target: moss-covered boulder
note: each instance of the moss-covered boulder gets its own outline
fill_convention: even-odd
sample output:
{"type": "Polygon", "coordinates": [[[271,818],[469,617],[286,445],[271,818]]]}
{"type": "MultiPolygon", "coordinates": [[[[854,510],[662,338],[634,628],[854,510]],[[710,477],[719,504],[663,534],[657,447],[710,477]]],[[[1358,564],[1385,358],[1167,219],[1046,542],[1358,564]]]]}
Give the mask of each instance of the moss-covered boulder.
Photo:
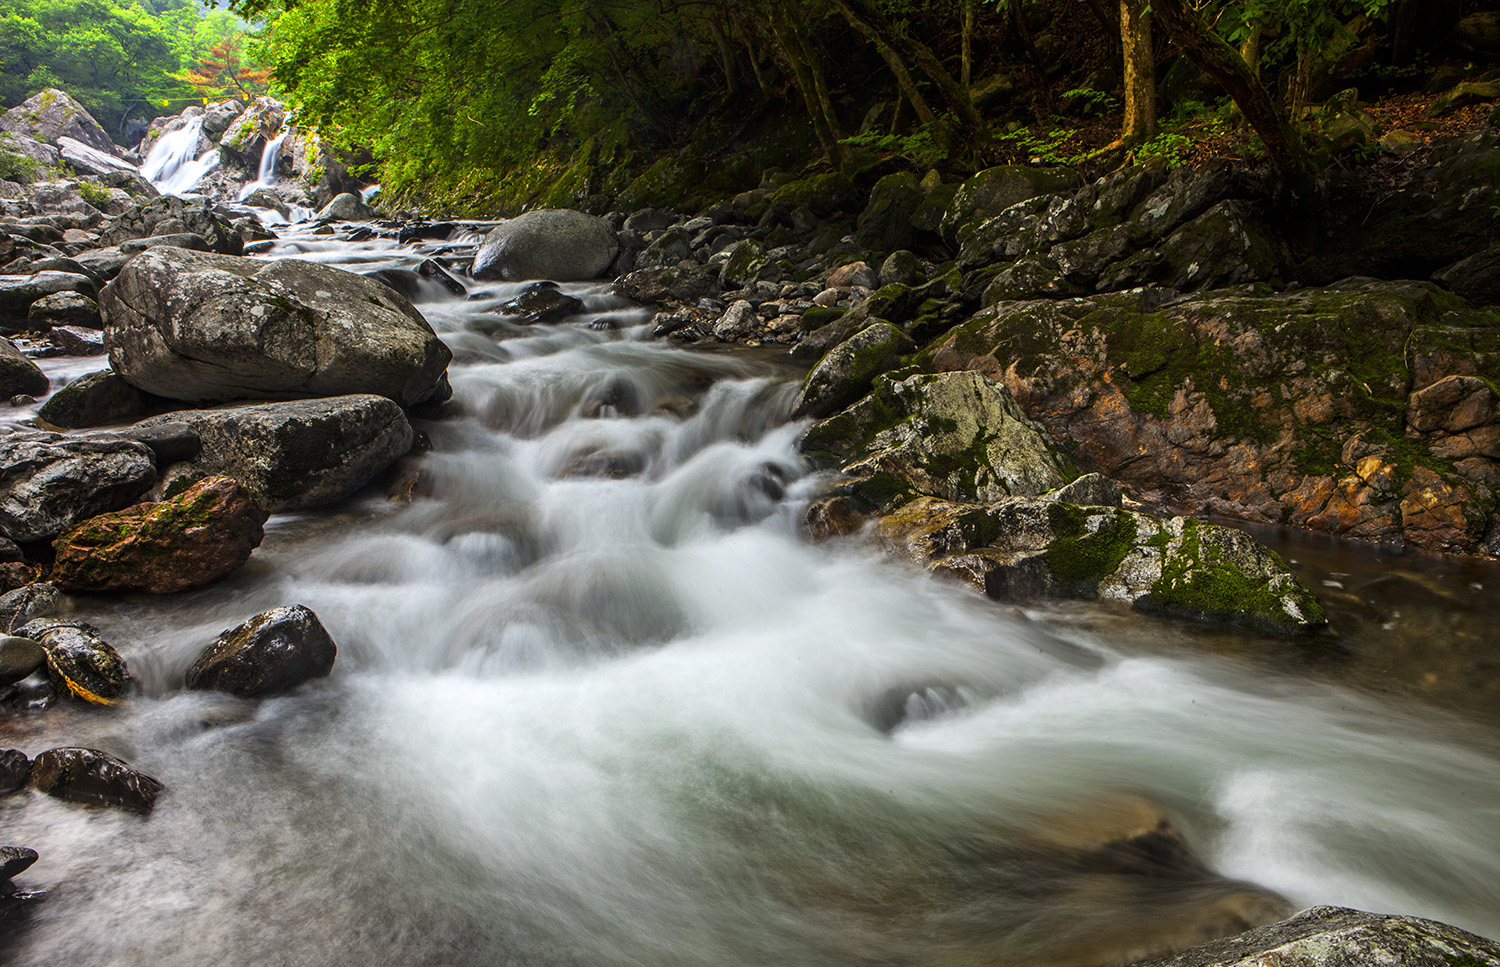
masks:
{"type": "Polygon", "coordinates": [[[1161,518],[1111,505],[1079,505],[1053,496],[1038,498],[1009,498],[988,504],[958,503],[922,496],[878,521],[876,534],[889,549],[930,569],[956,576],[996,599],[1010,601],[1049,597],[1115,600],[1131,604],[1138,610],[1209,623],[1233,623],[1276,634],[1301,634],[1325,627],[1328,618],[1313,593],[1289,571],[1279,557],[1241,530],[1188,518],[1161,518]]]}
{"type": "Polygon", "coordinates": [[[236,480],[210,476],[167,501],[144,504],[90,519],[60,535],[54,542],[56,555],[50,580],[65,591],[137,591],[164,593],[202,587],[217,581],[241,567],[261,541],[268,513],[236,480]]]}
{"type": "Polygon", "coordinates": [[[882,376],[870,394],[841,413],[808,428],[799,445],[815,462],[839,468],[854,481],[850,490],[876,508],[893,506],[917,494],[958,501],[991,501],[1014,495],[1032,496],[1063,486],[1072,469],[1003,386],[975,372],[914,376],[898,381],[882,376]]]}
{"type": "Polygon", "coordinates": [[[855,239],[860,246],[874,252],[889,253],[908,248],[912,243],[915,231],[912,219],[927,197],[915,175],[909,172],[898,172],[881,178],[872,189],[869,202],[859,217],[855,239]]]}
{"type": "Polygon", "coordinates": [[[805,207],[819,218],[826,218],[839,211],[857,210],[861,193],[847,175],[837,172],[814,175],[787,183],[777,188],[767,196],[766,201],[776,211],[790,213],[805,207]]]}
{"type": "Polygon", "coordinates": [[[981,223],[1015,204],[1037,196],[1073,190],[1081,187],[1081,179],[1074,169],[1062,167],[1041,168],[1021,165],[1003,165],[979,171],[964,182],[955,193],[942,218],[941,233],[950,244],[962,243],[970,232],[981,223]]]}
{"type": "Polygon", "coordinates": [[[1491,387],[1500,385],[1500,310],[1475,308],[1429,283],[1352,279],[1334,286],[1275,293],[1247,286],[1168,301],[1154,289],[1074,300],[1003,302],[983,311],[924,349],[918,361],[940,371],[976,370],[1006,384],[1028,415],[1046,427],[1052,440],[1147,496],[1255,522],[1289,524],[1340,535],[1438,550],[1500,554],[1500,416],[1491,387]],[[1472,379],[1473,383],[1443,382],[1451,376],[1472,379]]]}
{"type": "Polygon", "coordinates": [[[852,336],[828,352],[807,376],[793,405],[793,416],[825,417],[855,402],[869,390],[874,378],[889,366],[901,341],[901,332],[887,322],[878,322],[852,336]]]}

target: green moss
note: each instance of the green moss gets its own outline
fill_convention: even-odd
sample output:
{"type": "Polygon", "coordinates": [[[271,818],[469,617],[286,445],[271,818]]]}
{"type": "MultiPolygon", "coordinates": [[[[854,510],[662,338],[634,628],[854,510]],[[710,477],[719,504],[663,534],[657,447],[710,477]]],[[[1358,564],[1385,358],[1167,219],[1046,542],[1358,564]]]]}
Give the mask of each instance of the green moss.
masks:
{"type": "Polygon", "coordinates": [[[1129,553],[1136,547],[1139,527],[1131,514],[1113,510],[1091,533],[1086,523],[1093,514],[1075,505],[1058,502],[1048,506],[1049,521],[1057,538],[1044,551],[1044,559],[1055,580],[1072,594],[1093,594],[1102,580],[1115,572],[1129,553]]]}
{"type": "Polygon", "coordinates": [[[803,331],[808,332],[814,331],[839,319],[849,310],[845,309],[813,305],[802,313],[800,327],[803,331]]]}

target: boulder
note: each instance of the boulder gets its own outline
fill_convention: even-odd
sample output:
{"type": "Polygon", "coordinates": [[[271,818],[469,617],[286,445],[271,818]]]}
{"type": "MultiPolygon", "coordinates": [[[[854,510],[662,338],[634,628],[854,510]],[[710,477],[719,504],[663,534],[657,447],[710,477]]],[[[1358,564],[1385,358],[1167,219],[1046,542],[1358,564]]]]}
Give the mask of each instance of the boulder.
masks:
{"type": "Polygon", "coordinates": [[[618,293],[639,302],[657,304],[667,302],[692,304],[703,298],[712,298],[721,293],[715,268],[686,262],[674,267],[644,269],[631,272],[616,281],[613,288],[618,293]]]}
{"type": "Polygon", "coordinates": [[[37,415],[49,424],[68,429],[93,427],[139,419],[151,410],[151,398],[126,382],[111,370],[103,370],[84,375],[58,389],[40,408],[37,415]]]}
{"type": "Polygon", "coordinates": [[[12,163],[5,175],[6,180],[25,184],[49,177],[47,172],[59,163],[61,156],[56,147],[26,135],[0,132],[0,151],[15,156],[21,160],[12,163]]]}
{"type": "Polygon", "coordinates": [[[1175,955],[1142,961],[1135,967],[1247,967],[1273,963],[1280,967],[1368,967],[1372,965],[1400,965],[1404,967],[1492,967],[1500,962],[1500,943],[1439,922],[1414,917],[1374,914],[1340,907],[1318,906],[1303,911],[1294,917],[1223,939],[1196,946],[1175,955]]]}
{"type": "Polygon", "coordinates": [[[38,617],[53,613],[61,603],[61,597],[54,585],[46,582],[36,582],[10,591],[0,596],[0,633],[10,634],[38,617]]]}
{"type": "Polygon", "coordinates": [[[733,342],[759,335],[763,325],[761,318],[749,301],[739,300],[732,303],[713,326],[713,335],[718,341],[733,342]]]}
{"type": "Polygon", "coordinates": [[[98,514],[126,507],[148,490],[157,477],[152,451],[144,444],[118,436],[101,435],[88,439],[74,439],[60,434],[0,427],[0,496],[0,534],[19,542],[49,539],[74,524],[98,514]]]}
{"type": "Polygon", "coordinates": [[[0,115],[0,131],[22,135],[53,145],[58,145],[60,138],[67,137],[106,155],[119,157],[122,152],[85,108],[66,93],[54,88],[48,88],[29,98],[20,105],[0,115]]]}
{"type": "Polygon", "coordinates": [[[1328,617],[1314,595],[1275,554],[1240,530],[1188,518],[1163,518],[1105,505],[1079,506],[1050,496],[1041,498],[1009,498],[986,505],[917,498],[877,522],[878,537],[891,550],[930,569],[958,577],[995,599],[1006,601],[1051,597],[1116,600],[1128,603],[1140,611],[1207,623],[1231,623],[1272,634],[1295,635],[1321,630],[1328,617]]]}
{"type": "Polygon", "coordinates": [[[444,374],[451,355],[410,302],[376,280],[301,260],[253,261],[168,247],[148,250],[130,262],[101,294],[111,367],[133,386],[167,398],[189,400],[288,399],[378,392],[404,406],[425,402],[447,388],[444,374]]]}
{"type": "Polygon", "coordinates": [[[10,340],[0,338],[0,399],[7,399],[22,394],[37,397],[45,395],[50,385],[48,378],[32,360],[22,354],[10,340]]]}
{"type": "Polygon", "coordinates": [[[875,378],[886,369],[894,357],[902,338],[899,330],[885,322],[877,322],[852,336],[829,351],[805,379],[793,406],[793,416],[826,417],[854,403],[869,390],[875,378]]]}
{"type": "Polygon", "coordinates": [[[29,313],[32,304],[43,298],[57,293],[70,292],[92,297],[97,294],[97,288],[92,279],[82,275],[65,272],[45,271],[30,275],[0,275],[0,334],[14,334],[33,331],[29,313]]]}
{"type": "Polygon", "coordinates": [[[243,254],[243,240],[230,221],[216,212],[206,200],[193,200],[170,196],[163,196],[132,207],[112,219],[99,237],[98,245],[101,249],[116,246],[128,241],[166,234],[190,233],[204,238],[211,249],[221,254],[237,256],[243,254]]]}
{"type": "Polygon", "coordinates": [[[70,326],[96,330],[102,329],[102,321],[97,301],[82,291],[68,290],[44,296],[31,304],[28,310],[28,326],[33,331],[45,331],[56,326],[70,326]]]}
{"type": "MultiPolygon", "coordinates": [[[[20,750],[8,749],[0,752],[0,795],[9,794],[23,789],[30,782],[32,761],[20,750]]],[[[5,867],[0,868],[0,874],[5,878],[12,877],[21,870],[6,873],[10,868],[10,862],[7,858],[5,867]]]]}
{"type": "Polygon", "coordinates": [[[85,622],[62,622],[37,618],[18,629],[18,635],[36,640],[45,650],[48,676],[59,693],[72,695],[88,702],[99,704],[113,704],[125,691],[129,681],[129,672],[124,660],[113,647],[103,640],[93,626],[85,622]]]}
{"type": "Polygon", "coordinates": [[[1464,298],[1479,303],[1491,305],[1500,304],[1500,244],[1496,244],[1441,269],[1433,274],[1433,279],[1464,298]]]}
{"type": "Polygon", "coordinates": [[[376,217],[376,213],[365,204],[358,195],[348,192],[336,196],[326,205],[317,212],[316,218],[321,221],[363,221],[376,217]]]}
{"type": "Polygon", "coordinates": [[[109,152],[99,150],[74,138],[65,136],[57,138],[57,143],[61,159],[80,175],[89,176],[98,176],[119,172],[138,174],[139,170],[137,166],[109,152]]]}
{"type": "Polygon", "coordinates": [[[0,686],[13,684],[26,678],[46,664],[46,651],[40,643],[33,639],[21,636],[3,635],[0,639],[0,686]]]}
{"type": "Polygon", "coordinates": [[[157,798],[165,788],[162,783],[150,776],[135,770],[121,760],[97,750],[73,747],[48,750],[38,755],[33,763],[32,781],[38,791],[62,800],[92,805],[118,806],[143,814],[151,812],[157,798]]]}
{"type": "Polygon", "coordinates": [[[950,244],[961,243],[975,225],[998,214],[1013,205],[1037,196],[1077,189],[1081,183],[1078,173],[1070,168],[1042,168],[1018,165],[1004,165],[983,170],[970,177],[958,189],[942,218],[941,233],[950,244]]]}
{"type": "Polygon", "coordinates": [[[145,503],[90,519],[61,534],[53,543],[56,553],[50,579],[63,591],[139,591],[158,593],[182,591],[214,583],[241,567],[260,543],[268,514],[240,484],[226,477],[208,477],[168,501],[145,503]]]}
{"type": "Polygon", "coordinates": [[[497,311],[502,314],[519,317],[519,323],[526,325],[556,322],[582,311],[584,305],[582,301],[559,291],[556,287],[538,284],[529,287],[518,297],[500,306],[497,311]]]}
{"type": "Polygon", "coordinates": [[[75,357],[97,356],[105,354],[105,347],[102,333],[96,329],[87,329],[70,326],[54,326],[46,333],[55,355],[75,357]]]}
{"type": "Polygon", "coordinates": [[[909,248],[914,237],[913,217],[926,199],[926,195],[915,175],[909,172],[898,172],[881,178],[872,190],[869,203],[858,219],[855,241],[863,248],[876,252],[889,253],[909,248]]]}
{"type": "Polygon", "coordinates": [[[475,255],[471,272],[474,279],[512,281],[531,279],[548,279],[561,282],[590,280],[599,277],[614,260],[618,247],[614,231],[604,219],[567,209],[541,209],[524,214],[499,225],[486,236],[475,255]]]}
{"type": "Polygon", "coordinates": [[[200,655],[187,672],[186,685],[189,689],[222,691],[246,698],[264,697],[289,691],[308,680],[329,675],[336,657],[336,645],[312,611],[301,605],[277,608],[258,615],[238,627],[225,631],[200,655]]]}
{"type": "Polygon", "coordinates": [[[390,464],[410,450],[414,434],[401,409],[388,398],[372,395],[353,395],[319,400],[287,402],[174,412],[137,424],[141,429],[185,422],[198,434],[202,449],[191,465],[202,474],[228,476],[243,484],[260,504],[273,512],[307,509],[334,504],[354,494],[390,464]]]}
{"type": "Polygon", "coordinates": [[[982,311],[929,346],[921,355],[935,370],[974,370],[1001,380],[1052,438],[1153,501],[1259,523],[1288,524],[1348,537],[1442,551],[1500,554],[1500,475],[1500,415],[1490,398],[1453,377],[1500,383],[1500,310],[1473,308],[1431,283],[1351,279],[1333,286],[1269,293],[1249,288],[1210,291],[1187,298],[1154,289],[1081,299],[1004,302],[982,311]]]}
{"type": "Polygon", "coordinates": [[[889,507],[922,493],[954,501],[988,502],[1011,496],[1034,496],[1064,485],[1068,467],[1037,425],[1027,418],[1008,389],[984,376],[969,372],[911,376],[901,381],[879,378],[870,394],[844,411],[807,429],[800,442],[801,449],[817,464],[838,466],[853,479],[849,490],[875,508],[889,507]]]}

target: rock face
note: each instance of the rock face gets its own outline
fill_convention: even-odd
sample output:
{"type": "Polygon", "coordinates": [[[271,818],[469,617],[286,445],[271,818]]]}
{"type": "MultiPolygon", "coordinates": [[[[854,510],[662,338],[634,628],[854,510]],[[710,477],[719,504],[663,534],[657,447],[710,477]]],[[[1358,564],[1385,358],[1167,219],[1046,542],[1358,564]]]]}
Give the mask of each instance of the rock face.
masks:
{"type": "Polygon", "coordinates": [[[921,493],[953,500],[990,501],[1012,496],[1033,496],[1063,486],[1066,467],[1040,429],[1023,414],[1010,392],[977,372],[914,376],[898,382],[885,377],[877,382],[871,394],[841,413],[811,427],[803,437],[801,449],[817,462],[841,465],[845,473],[858,481],[852,488],[876,506],[891,506],[905,496],[921,493]]]}
{"type": "Polygon", "coordinates": [[[129,682],[128,669],[124,660],[115,649],[102,639],[95,628],[86,622],[61,622],[38,618],[19,628],[19,634],[38,641],[45,651],[48,676],[60,693],[72,695],[85,701],[100,704],[111,704],[123,694],[129,682]]]}
{"type": "Polygon", "coordinates": [[[526,213],[497,227],[486,236],[473,261],[472,274],[475,279],[513,281],[532,279],[548,279],[559,282],[588,280],[599,277],[613,261],[618,250],[618,241],[608,223],[599,218],[568,209],[543,209],[526,213]]]}
{"type": "Polygon", "coordinates": [[[167,247],[150,249],[128,263],[100,297],[111,365],[127,382],[149,393],[181,400],[286,399],[376,392],[407,407],[430,399],[440,390],[451,355],[411,304],[388,287],[358,275],[299,260],[258,262],[167,247]]]}
{"type": "Polygon", "coordinates": [[[238,482],[224,477],[209,477],[168,501],[141,504],[118,512],[97,516],[63,533],[53,542],[56,553],[51,580],[64,591],[138,591],[165,593],[205,586],[225,577],[244,564],[261,541],[268,514],[238,482]]]}
{"type": "Polygon", "coordinates": [[[149,412],[151,398],[126,382],[110,369],[84,375],[62,387],[46,400],[38,412],[41,419],[56,426],[72,429],[96,426],[138,418],[149,412]]]}
{"type": "Polygon", "coordinates": [[[84,107],[63,91],[48,87],[0,117],[0,130],[29,137],[56,146],[60,138],[65,137],[73,139],[88,147],[113,157],[119,157],[121,151],[84,107]]]}
{"type": "Polygon", "coordinates": [[[155,482],[156,469],[151,450],[142,443],[112,435],[100,435],[87,439],[73,439],[60,434],[0,428],[0,519],[0,535],[21,542],[49,539],[79,521],[129,505],[155,482]]]}
{"type": "Polygon", "coordinates": [[[855,334],[831,350],[806,377],[793,407],[793,416],[825,417],[855,402],[868,391],[875,377],[886,368],[900,343],[902,333],[889,323],[879,322],[855,334]]]}
{"type": "Polygon", "coordinates": [[[1365,967],[1388,964],[1404,967],[1491,967],[1500,963],[1500,944],[1445,924],[1419,918],[1372,914],[1345,908],[1322,906],[1306,910],[1289,919],[1263,926],[1235,936],[1194,947],[1175,956],[1143,961],[1136,967],[1251,967],[1272,963],[1282,967],[1365,967]]]}
{"type": "Polygon", "coordinates": [[[228,255],[240,255],[243,251],[243,239],[226,218],[217,213],[206,201],[194,201],[173,196],[163,196],[132,207],[114,217],[101,233],[97,245],[102,248],[117,246],[130,241],[173,233],[186,233],[201,237],[209,250],[228,255]]]}
{"type": "Polygon", "coordinates": [[[46,393],[50,385],[49,380],[37,365],[17,350],[14,344],[5,339],[0,339],[0,398],[7,399],[19,394],[40,396],[46,393]]]}
{"type": "Polygon", "coordinates": [[[383,469],[410,450],[414,434],[399,406],[383,396],[353,395],[327,399],[173,412],[136,425],[147,430],[173,423],[185,423],[198,434],[202,451],[191,463],[200,474],[229,476],[242,484],[261,505],[273,512],[308,509],[332,504],[351,496],[383,469]]]}
{"type": "Polygon", "coordinates": [[[305,607],[299,605],[267,611],[224,633],[196,660],[187,673],[186,686],[191,689],[224,691],[245,698],[263,697],[288,691],[310,679],[328,675],[336,658],[336,646],[314,613],[305,607]]]}
{"type": "Polygon", "coordinates": [[[1154,290],[1073,300],[1001,303],[975,316],[923,351],[921,359],[939,370],[976,370],[1003,382],[1057,443],[1123,482],[1181,511],[1207,510],[1238,519],[1296,526],[1366,540],[1406,544],[1430,550],[1500,553],[1500,403],[1489,388],[1500,374],[1500,311],[1473,308],[1429,283],[1352,279],[1331,287],[1267,294],[1248,289],[1222,290],[1186,298],[1154,290]]]}
{"type": "Polygon", "coordinates": [[[101,751],[74,747],[48,750],[37,756],[33,763],[32,782],[40,792],[63,800],[93,805],[118,806],[143,814],[151,812],[157,798],[165,788],[162,783],[150,776],[135,770],[122,761],[101,751]]]}

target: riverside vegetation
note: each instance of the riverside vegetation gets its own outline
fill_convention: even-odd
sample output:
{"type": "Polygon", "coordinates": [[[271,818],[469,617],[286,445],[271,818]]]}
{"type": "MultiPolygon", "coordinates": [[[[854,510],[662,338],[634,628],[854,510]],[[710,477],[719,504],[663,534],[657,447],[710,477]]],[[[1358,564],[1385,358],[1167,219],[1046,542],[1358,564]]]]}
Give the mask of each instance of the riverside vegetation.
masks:
{"type": "MultiPolygon", "coordinates": [[[[1364,19],[1280,19],[1252,4],[1235,64],[1195,12],[1169,3],[1157,11],[1180,52],[1177,83],[1232,92],[1259,139],[1200,131],[1239,157],[1169,150],[1140,106],[1140,7],[955,4],[961,80],[927,44],[949,10],[897,18],[883,4],[715,5],[647,17],[634,5],[556,12],[542,3],[510,6],[486,35],[458,15],[430,32],[424,4],[371,7],[330,49],[395,86],[393,44],[417,96],[359,99],[322,68],[332,9],[321,2],[237,5],[271,17],[266,54],[303,105],[295,114],[274,97],[219,101],[155,120],[135,155],[117,146],[83,105],[49,88],[0,118],[5,147],[30,163],[0,183],[0,391],[15,415],[0,429],[0,725],[17,743],[113,720],[160,731],[131,706],[231,737],[303,708],[318,723],[382,660],[382,639],[353,610],[397,613],[400,594],[419,596],[373,534],[317,556],[333,572],[407,590],[351,609],[295,568],[269,581],[260,563],[275,522],[396,517],[397,560],[419,540],[470,558],[428,557],[440,580],[536,581],[538,594],[498,623],[432,613],[402,628],[412,643],[424,622],[476,650],[454,668],[606,667],[619,650],[669,654],[715,620],[704,602],[565,568],[617,529],[650,528],[634,547],[643,575],[656,555],[795,512],[787,526],[817,553],[878,553],[976,591],[975,597],[1031,608],[1080,599],[1153,620],[1236,627],[1297,642],[1297,648],[1338,648],[1328,609],[1278,554],[1235,524],[1282,525],[1410,552],[1500,558],[1500,98],[1487,59],[1500,16],[1456,5],[1445,34],[1411,39],[1408,4],[1370,4],[1364,19]],[[1020,126],[998,137],[988,120],[1018,89],[978,77],[985,41],[1018,45],[1039,97],[1066,99],[1081,115],[1098,109],[1092,84],[1058,94],[1058,78],[1091,63],[1105,88],[1111,39],[1091,62],[1044,41],[1086,17],[1117,33],[1126,76],[1120,130],[1096,128],[1097,151],[1069,155],[1020,126]],[[1413,63],[1418,50],[1462,52],[1421,76],[1427,121],[1384,132],[1356,93],[1315,94],[1359,71],[1358,50],[1413,63]],[[763,97],[733,138],[723,107],[675,106],[661,100],[692,92],[639,51],[668,39],[685,47],[712,38],[716,70],[731,104],[751,75],[763,97]],[[550,486],[674,488],[666,510],[654,502],[577,522],[540,495],[550,486]],[[839,101],[829,42],[857,38],[893,73],[888,99],[839,101]],[[110,630],[140,630],[120,593],[180,598],[194,617],[165,654],[110,630]],[[475,624],[549,628],[541,643],[488,653],[475,624]],[[1252,60],[1265,44],[1264,73],[1285,65],[1285,99],[1262,104],[1252,60]],[[582,381],[537,361],[619,351],[582,381]],[[481,224],[412,210],[418,202],[517,216],[481,224]],[[486,84],[441,85],[449,71],[532,67],[486,84]],[[535,448],[539,480],[519,487],[500,462],[535,448]],[[337,614],[327,625],[276,583],[326,598],[337,614]],[[388,182],[380,212],[358,193],[372,162],[388,182]],[[775,71],[807,111],[794,125],[774,100],[775,71]],[[639,112],[597,126],[616,97],[639,112]],[[1349,158],[1385,152],[1390,161],[1345,169],[1349,158]],[[847,137],[843,118],[865,110],[859,136],[847,137]],[[629,362],[638,346],[669,362],[629,362]]],[[[831,816],[752,766],[728,779],[729,817],[761,853],[685,853],[671,888],[704,886],[683,871],[702,862],[733,879],[762,858],[786,865],[756,882],[777,917],[795,910],[791,945],[668,928],[652,950],[694,962],[784,956],[833,965],[889,957],[914,962],[1227,964],[1268,956],[1320,964],[1330,946],[1351,961],[1500,964],[1500,945],[1420,918],[1295,907],[1275,889],[1219,873],[1200,857],[1211,823],[1188,791],[1115,776],[1084,803],[1040,799],[967,830],[969,782],[930,774],[964,817],[916,799],[894,808],[859,805],[883,832],[872,846],[840,811],[877,783],[815,788],[831,816]],[[782,814],[802,862],[745,831],[782,814]]],[[[202,785],[149,751],[186,790],[114,755],[131,743],[0,752],[0,786],[183,824],[202,785]]],[[[473,864],[477,900],[430,888],[433,903],[451,904],[459,959],[620,944],[631,915],[552,925],[558,907],[499,887],[520,844],[473,864]],[[486,896],[519,912],[496,940],[486,896]]],[[[859,697],[861,726],[886,740],[943,727],[1014,698],[958,633],[937,664],[859,697]]],[[[22,885],[39,852],[5,846],[0,922],[16,931],[19,963],[101,942],[84,919],[70,920],[68,886],[50,900],[22,885]]],[[[1005,632],[1057,675],[1092,673],[1115,659],[1021,624],[1005,632]]],[[[327,963],[356,962],[384,944],[379,903],[330,916],[342,941],[318,952],[327,963]]],[[[1468,881],[1435,893],[1472,924],[1493,923],[1493,888],[1468,881]]],[[[252,930],[203,938],[219,956],[279,956],[252,930]]],[[[431,955],[432,932],[396,916],[399,952],[414,964],[431,955]]],[[[1464,759],[1467,790],[1482,799],[1497,786],[1493,758],[1464,759]]],[[[633,894],[574,888],[570,901],[597,912],[633,894]]],[[[12,796],[5,815],[34,830],[39,801],[12,796]]],[[[370,751],[334,726],[320,736],[353,756],[370,751]]]]}

